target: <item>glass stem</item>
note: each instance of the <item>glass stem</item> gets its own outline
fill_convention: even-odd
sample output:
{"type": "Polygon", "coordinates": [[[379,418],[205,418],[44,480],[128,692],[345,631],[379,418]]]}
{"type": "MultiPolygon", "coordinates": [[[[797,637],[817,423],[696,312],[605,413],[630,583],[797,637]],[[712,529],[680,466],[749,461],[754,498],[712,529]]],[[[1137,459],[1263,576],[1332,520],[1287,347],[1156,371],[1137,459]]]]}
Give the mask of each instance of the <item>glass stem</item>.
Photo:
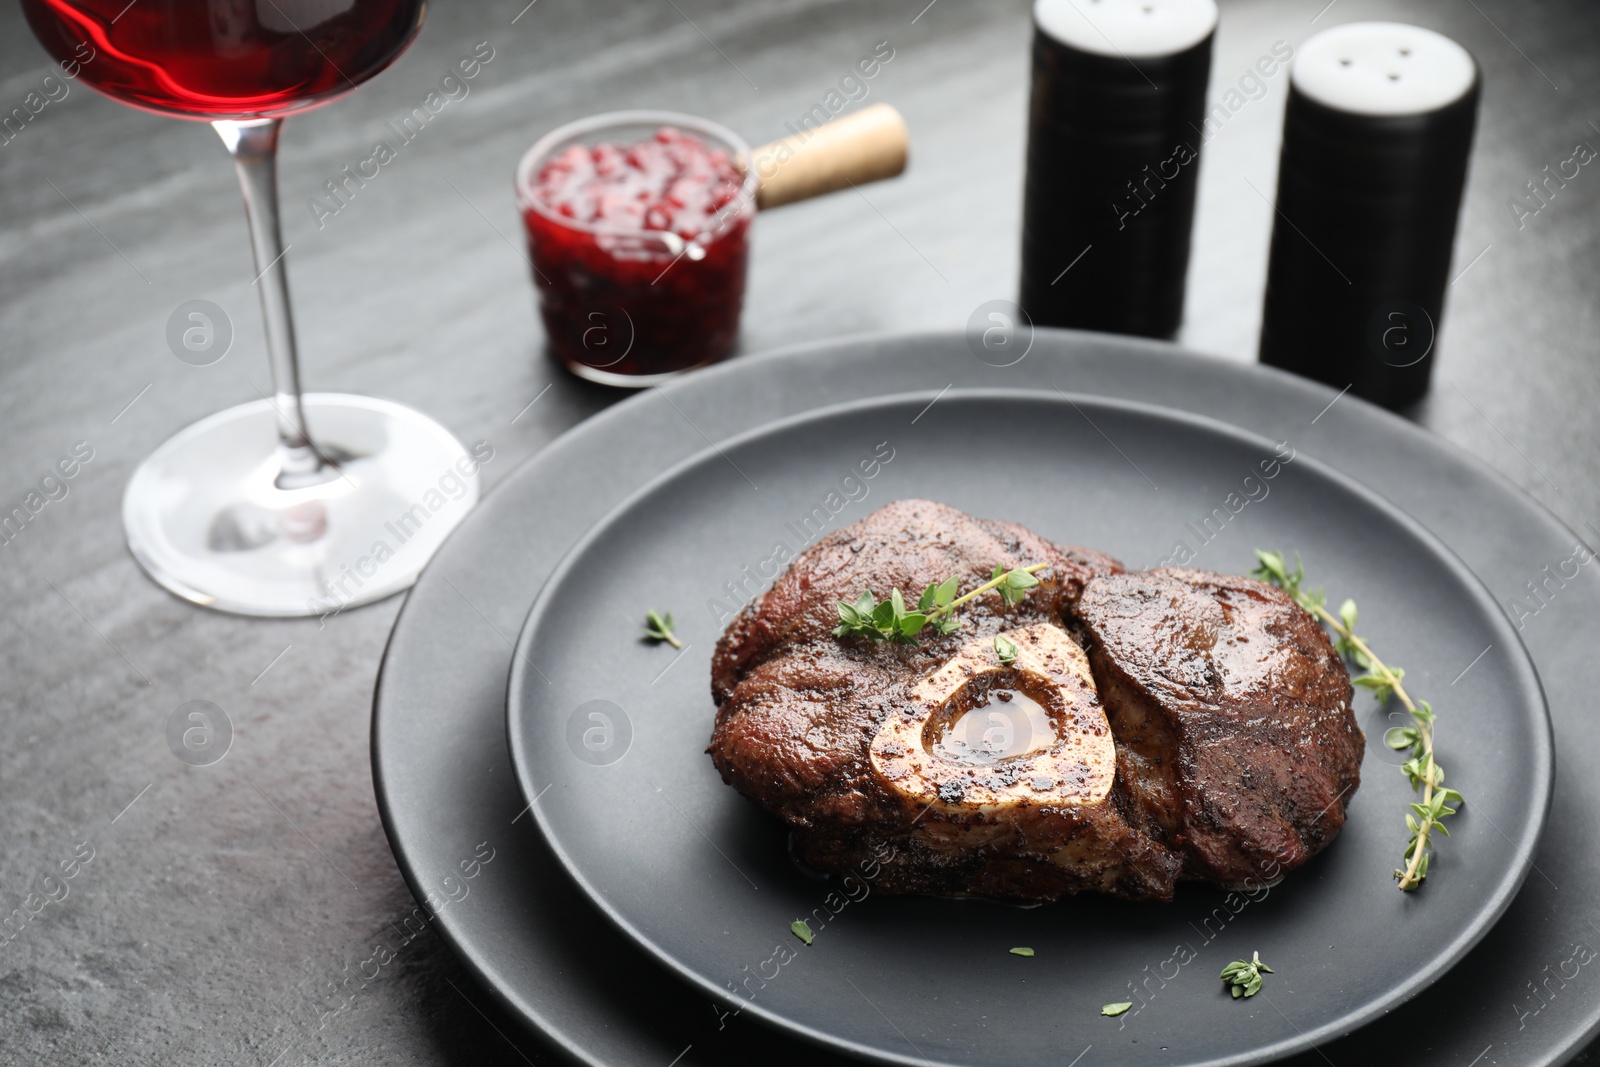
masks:
{"type": "Polygon", "coordinates": [[[276,153],[282,118],[239,121],[223,120],[212,123],[234,160],[241,185],[257,272],[254,284],[259,289],[271,373],[272,401],[277,417],[282,468],[276,480],[279,488],[290,489],[324,480],[330,472],[323,469],[329,465],[310,440],[302,407],[296,344],[280,225],[276,167],[276,153]]]}

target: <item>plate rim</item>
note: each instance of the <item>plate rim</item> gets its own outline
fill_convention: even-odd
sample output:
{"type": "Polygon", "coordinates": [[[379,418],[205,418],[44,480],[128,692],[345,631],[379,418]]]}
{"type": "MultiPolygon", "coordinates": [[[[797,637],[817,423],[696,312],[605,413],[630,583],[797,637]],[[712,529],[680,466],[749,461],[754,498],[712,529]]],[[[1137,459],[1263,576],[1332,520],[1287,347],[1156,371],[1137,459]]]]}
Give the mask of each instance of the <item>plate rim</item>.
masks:
{"type": "MultiPolygon", "coordinates": [[[[730,451],[823,418],[940,398],[1005,400],[1114,409],[1178,423],[1253,446],[1274,444],[1267,436],[1215,417],[1146,401],[1068,391],[1056,386],[1054,392],[1016,387],[954,386],[941,390],[913,390],[852,399],[803,410],[710,443],[647,479],[605,512],[566,550],[539,588],[518,633],[505,686],[505,733],[516,782],[545,842],[561,869],[601,917],[672,975],[720,1003],[725,990],[671,954],[628,921],[585,876],[554,832],[530,779],[528,743],[516,725],[539,614],[591,544],[641,500],[681,475],[730,451]]],[[[1535,804],[1525,841],[1512,843],[1518,857],[1513,877],[1501,877],[1471,921],[1431,958],[1429,964],[1360,1008],[1265,1048],[1187,1063],[1185,1067],[1226,1067],[1275,1060],[1316,1048],[1321,1042],[1352,1033],[1421,993],[1455,966],[1504,916],[1534,867],[1534,857],[1545,830],[1554,793],[1555,757],[1553,721],[1543,683],[1531,653],[1486,584],[1449,545],[1403,508],[1362,481],[1308,452],[1295,458],[1319,477],[1341,486],[1388,516],[1444,562],[1507,640],[1520,687],[1530,684],[1535,706],[1535,804]]],[[[769,1027],[826,1049],[877,1063],[924,1067],[931,1062],[957,1067],[963,1061],[905,1056],[840,1038],[789,1019],[756,1000],[740,1000],[739,1007],[769,1027]]]]}

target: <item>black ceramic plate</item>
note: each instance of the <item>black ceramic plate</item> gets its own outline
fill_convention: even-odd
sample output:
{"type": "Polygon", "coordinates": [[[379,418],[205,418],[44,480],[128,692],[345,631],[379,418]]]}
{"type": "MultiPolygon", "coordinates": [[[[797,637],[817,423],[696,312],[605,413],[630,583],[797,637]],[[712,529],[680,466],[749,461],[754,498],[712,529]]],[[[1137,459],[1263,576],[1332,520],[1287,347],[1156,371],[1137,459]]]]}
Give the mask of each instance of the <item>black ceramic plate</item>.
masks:
{"type": "MultiPolygon", "coordinates": [[[[1502,478],[1438,437],[1349,397],[1285,374],[1132,339],[1040,330],[1026,359],[1005,369],[978,362],[960,333],[880,336],[829,342],[760,358],[747,357],[630,399],[567,433],[497,487],[453,535],[408,595],[385,655],[375,696],[372,747],[379,810],[402,871],[417,898],[447,899],[444,879],[486,839],[498,853],[471,885],[471,896],[437,911],[432,925],[482,984],[470,997],[493,996],[528,1029],[507,1034],[532,1059],[600,1065],[843,1064],[841,1058],[719,1009],[667,973],[599,916],[561,871],[526,814],[505,744],[505,685],[516,630],[555,564],[583,533],[633,490],[716,439],[844,400],[952,386],[1061,387],[1200,412],[1276,439],[1288,438],[1397,502],[1450,546],[1505,604],[1542,568],[1572,557],[1578,536],[1502,478]]],[[[1538,1067],[1566,1063],[1600,1028],[1600,990],[1587,963],[1600,943],[1600,853],[1592,845],[1600,814],[1600,781],[1587,774],[1558,774],[1549,821],[1530,876],[1505,916],[1458,965],[1400,1010],[1287,1062],[1293,1067],[1397,1061],[1538,1067]]],[[[1600,688],[1600,581],[1570,582],[1519,631],[1545,683],[1557,737],[1564,751],[1600,751],[1593,696],[1600,688]]],[[[1117,1063],[1097,1046],[1076,1067],[1117,1063]]]]}
{"type": "Polygon", "coordinates": [[[513,763],[549,844],[598,908],[637,942],[704,992],[814,1041],[885,1063],[1056,1065],[1092,1044],[1123,1064],[1240,1064],[1303,1050],[1395,1007],[1451,966],[1499,917],[1528,871],[1553,779],[1549,723],[1537,677],[1506,617],[1470,572],[1404,514],[1298,449],[1160,408],[1050,393],[954,392],[858,402],[811,413],[708,449],[629,499],[580,541],[533,604],[511,669],[508,725],[513,763]],[[1442,759],[1489,817],[1461,817],[1423,895],[1408,898],[1393,885],[1411,789],[1381,744],[1385,713],[1362,701],[1370,749],[1344,834],[1320,858],[1276,888],[1243,895],[1187,886],[1170,907],[1082,897],[1043,908],[873,895],[869,879],[818,881],[789,860],[784,829],[722,783],[703,751],[710,731],[709,654],[722,623],[800,548],[894,498],[936,498],[978,515],[1018,521],[1054,541],[1094,546],[1141,567],[1181,554],[1179,561],[1235,573],[1250,569],[1255,544],[1301,552],[1318,580],[1361,603],[1366,635],[1407,670],[1417,692],[1449,708],[1442,759]],[[1217,975],[1224,963],[1259,950],[1281,976],[1249,1003],[1232,1002],[1217,975]],[[639,622],[647,606],[677,610],[683,652],[639,641],[639,622]],[[1133,1001],[1135,1009],[1116,1021],[1099,1015],[1106,1002],[1133,1001]],[[788,928],[805,917],[817,936],[808,948],[788,928]],[[1471,662],[1473,684],[1441,692],[1471,662]]]}

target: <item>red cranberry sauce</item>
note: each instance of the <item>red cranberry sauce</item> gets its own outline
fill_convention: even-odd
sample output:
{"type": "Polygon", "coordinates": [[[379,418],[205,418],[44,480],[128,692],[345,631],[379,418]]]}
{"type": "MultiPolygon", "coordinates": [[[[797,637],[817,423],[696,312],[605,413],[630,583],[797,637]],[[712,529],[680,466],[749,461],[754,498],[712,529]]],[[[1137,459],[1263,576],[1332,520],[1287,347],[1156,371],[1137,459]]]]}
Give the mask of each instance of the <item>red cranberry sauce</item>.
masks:
{"type": "Polygon", "coordinates": [[[525,214],[542,315],[554,350],[567,364],[627,376],[662,374],[718,360],[730,351],[736,339],[746,273],[748,224],[754,206],[739,200],[745,177],[727,153],[675,128],[663,127],[650,139],[629,146],[607,143],[568,146],[543,163],[527,193],[542,209],[529,205],[525,214]]]}

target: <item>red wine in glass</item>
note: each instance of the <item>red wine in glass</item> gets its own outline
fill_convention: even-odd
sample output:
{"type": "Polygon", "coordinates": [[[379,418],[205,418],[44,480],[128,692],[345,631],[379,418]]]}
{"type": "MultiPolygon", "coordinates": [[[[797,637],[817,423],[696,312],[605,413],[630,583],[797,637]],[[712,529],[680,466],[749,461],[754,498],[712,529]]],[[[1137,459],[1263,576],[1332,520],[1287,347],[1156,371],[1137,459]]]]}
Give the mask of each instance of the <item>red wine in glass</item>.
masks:
{"type": "Polygon", "coordinates": [[[277,616],[330,615],[409,587],[435,549],[478,499],[477,466],[494,455],[485,445],[468,452],[437,422],[393,402],[340,394],[302,395],[276,189],[276,149],[283,117],[328,102],[384,70],[414,39],[424,14],[424,0],[21,0],[34,33],[67,74],[124,103],[155,112],[211,122],[234,158],[245,200],[272,374],[273,395],[220,412],[177,433],[139,465],[123,497],[123,519],[131,553],[158,583],[192,602],[245,614],[277,616]]]}
{"type": "Polygon", "coordinates": [[[408,45],[420,26],[424,0],[135,0],[22,0],[22,7],[36,36],[59,62],[78,64],[82,81],[123,102],[154,111],[205,120],[282,116],[322,104],[352,89],[388,66],[408,45]]]}

